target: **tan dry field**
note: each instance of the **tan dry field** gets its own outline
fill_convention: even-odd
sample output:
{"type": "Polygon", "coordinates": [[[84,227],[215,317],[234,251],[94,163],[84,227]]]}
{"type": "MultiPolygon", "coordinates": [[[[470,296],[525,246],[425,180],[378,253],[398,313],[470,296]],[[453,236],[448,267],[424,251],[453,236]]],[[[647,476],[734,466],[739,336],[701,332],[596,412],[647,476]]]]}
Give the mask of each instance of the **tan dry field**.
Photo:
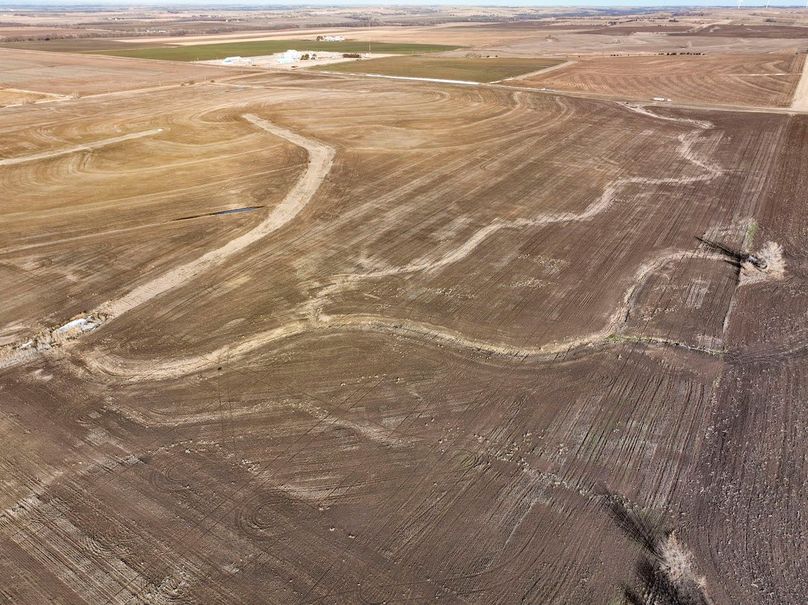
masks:
{"type": "Polygon", "coordinates": [[[591,53],[596,54],[701,51],[735,53],[790,51],[808,46],[808,40],[785,35],[781,38],[775,36],[750,38],[723,36],[705,36],[675,31],[659,33],[657,26],[634,26],[632,35],[627,35],[627,29],[609,28],[592,29],[593,23],[578,25],[568,23],[527,22],[523,23],[454,23],[423,26],[400,27],[386,26],[341,28],[327,27],[279,30],[270,32],[238,32],[207,36],[187,36],[179,38],[170,36],[119,38],[116,42],[127,41],[139,45],[146,44],[155,45],[166,44],[183,46],[204,43],[228,43],[237,41],[312,38],[324,34],[344,36],[349,39],[367,41],[459,45],[508,54],[548,55],[591,53]]]}
{"type": "MultiPolygon", "coordinates": [[[[5,295],[0,310],[0,470],[0,596],[10,603],[521,603],[796,604],[804,602],[806,433],[805,346],[808,115],[644,106],[489,86],[465,87],[307,73],[246,73],[191,64],[86,57],[86,70],[117,72],[117,94],[101,94],[89,81],[80,98],[0,109],[0,277],[5,295]],[[694,236],[767,253],[768,269],[741,268],[694,236]],[[57,328],[82,317],[96,327],[86,334],[57,328]]],[[[47,71],[52,52],[12,55],[32,66],[24,87],[57,93],[77,85],[76,56],[62,55],[66,67],[47,71]]]]}
{"type": "Polygon", "coordinates": [[[691,103],[783,107],[789,106],[798,83],[802,76],[805,54],[754,54],[654,56],[580,58],[566,67],[520,80],[519,85],[546,87],[556,90],[576,92],[628,99],[648,100],[657,96],[669,98],[676,103],[691,103]]]}
{"type": "Polygon", "coordinates": [[[0,88],[26,89],[34,92],[70,95],[87,95],[182,83],[188,83],[234,75],[234,70],[223,70],[215,66],[191,66],[181,63],[158,61],[133,61],[123,58],[110,59],[91,55],[82,55],[42,52],[3,48],[0,57],[0,88]]]}
{"type": "Polygon", "coordinates": [[[808,38],[808,27],[804,24],[799,26],[787,25],[753,25],[720,24],[705,27],[699,30],[698,34],[702,36],[713,36],[743,38],[794,38],[801,39],[808,38]]]}
{"type": "MultiPolygon", "coordinates": [[[[34,10],[4,11],[0,28],[0,42],[32,49],[59,50],[63,42],[71,39],[80,40],[87,36],[110,40],[117,38],[140,39],[166,39],[172,42],[203,36],[244,36],[268,34],[278,31],[304,31],[311,28],[339,28],[351,30],[369,26],[385,28],[391,26],[401,29],[486,22],[504,22],[509,26],[518,26],[526,20],[551,20],[551,27],[558,23],[570,23],[570,17],[579,12],[584,18],[577,17],[572,27],[583,28],[605,24],[614,14],[606,12],[604,17],[598,11],[563,11],[567,18],[558,19],[558,9],[535,7],[487,7],[473,6],[442,9],[430,6],[399,6],[363,7],[360,12],[354,7],[310,7],[303,11],[297,7],[244,10],[219,8],[207,14],[200,14],[198,8],[173,7],[169,10],[145,6],[135,9],[82,10],[76,7],[63,10],[34,10]]],[[[665,19],[671,14],[646,15],[646,19],[665,19]]],[[[693,17],[694,22],[703,22],[697,17],[693,17]]]]}
{"type": "Polygon", "coordinates": [[[795,89],[791,104],[792,108],[799,111],[808,111],[808,61],[803,61],[803,71],[802,76],[795,89]]]}
{"type": "Polygon", "coordinates": [[[58,98],[58,96],[51,95],[42,93],[16,89],[0,88],[0,107],[14,105],[31,103],[45,99],[58,98]]]}
{"type": "Polygon", "coordinates": [[[396,27],[383,26],[371,27],[333,28],[327,27],[281,30],[269,32],[243,32],[204,36],[187,36],[180,38],[164,36],[140,38],[123,38],[119,40],[141,43],[178,45],[183,46],[204,43],[228,43],[242,41],[309,38],[313,40],[319,35],[340,35],[350,39],[368,41],[391,42],[412,42],[453,45],[471,45],[478,46],[512,40],[521,40],[532,35],[537,31],[553,31],[553,26],[534,25],[528,29],[510,27],[506,24],[450,23],[426,26],[396,27]]]}
{"type": "Polygon", "coordinates": [[[87,34],[87,31],[83,29],[69,28],[56,26],[52,27],[41,27],[29,26],[25,27],[0,25],[0,40],[7,39],[32,38],[42,38],[56,35],[63,36],[75,36],[81,34],[87,34]]]}
{"type": "Polygon", "coordinates": [[[767,38],[711,37],[694,35],[680,36],[672,34],[642,33],[608,36],[601,33],[549,32],[543,35],[527,37],[505,43],[492,43],[484,48],[488,51],[520,55],[609,56],[623,54],[631,55],[646,54],[650,55],[662,52],[701,52],[729,54],[734,53],[742,54],[775,52],[792,53],[805,49],[808,43],[805,39],[783,38],[767,38]]]}

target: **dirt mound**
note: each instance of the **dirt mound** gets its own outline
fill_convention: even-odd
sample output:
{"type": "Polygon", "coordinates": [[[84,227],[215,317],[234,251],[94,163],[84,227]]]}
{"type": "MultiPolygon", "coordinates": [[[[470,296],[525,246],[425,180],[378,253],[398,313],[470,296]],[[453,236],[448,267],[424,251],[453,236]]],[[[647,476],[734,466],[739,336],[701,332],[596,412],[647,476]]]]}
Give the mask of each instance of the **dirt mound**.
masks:
{"type": "Polygon", "coordinates": [[[752,255],[760,261],[756,264],[749,259],[741,264],[740,283],[743,285],[765,281],[778,280],[784,278],[786,266],[783,254],[783,248],[779,243],[768,241],[762,247],[759,251],[752,255]]]}

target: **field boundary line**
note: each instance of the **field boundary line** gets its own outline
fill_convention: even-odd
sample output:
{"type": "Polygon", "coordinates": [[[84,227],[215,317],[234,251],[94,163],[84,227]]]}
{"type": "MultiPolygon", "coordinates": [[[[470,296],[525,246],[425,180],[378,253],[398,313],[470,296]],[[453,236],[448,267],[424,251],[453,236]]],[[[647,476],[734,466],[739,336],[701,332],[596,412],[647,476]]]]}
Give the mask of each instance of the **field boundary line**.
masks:
{"type": "Polygon", "coordinates": [[[506,82],[526,79],[536,75],[543,75],[547,73],[569,67],[577,63],[575,60],[568,60],[552,66],[526,73],[490,82],[488,84],[498,84],[506,82]]]}

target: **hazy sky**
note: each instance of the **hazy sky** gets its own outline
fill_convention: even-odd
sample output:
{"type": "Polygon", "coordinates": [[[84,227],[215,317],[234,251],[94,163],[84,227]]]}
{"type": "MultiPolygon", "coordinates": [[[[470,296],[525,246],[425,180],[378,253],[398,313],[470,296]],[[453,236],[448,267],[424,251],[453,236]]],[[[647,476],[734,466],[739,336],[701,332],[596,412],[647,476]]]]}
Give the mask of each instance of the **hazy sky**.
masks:
{"type": "MultiPolygon", "coordinates": [[[[269,7],[322,6],[431,6],[439,5],[462,6],[556,7],[572,6],[611,7],[641,7],[736,6],[737,0],[593,0],[453,0],[449,1],[431,0],[408,0],[391,2],[362,0],[315,0],[283,2],[279,1],[243,0],[0,0],[0,8],[14,6],[96,6],[100,5],[129,6],[222,6],[269,7]]],[[[804,7],[805,3],[792,0],[771,0],[770,6],[804,7]]],[[[748,8],[764,6],[766,0],[742,0],[743,6],[748,8]]]]}

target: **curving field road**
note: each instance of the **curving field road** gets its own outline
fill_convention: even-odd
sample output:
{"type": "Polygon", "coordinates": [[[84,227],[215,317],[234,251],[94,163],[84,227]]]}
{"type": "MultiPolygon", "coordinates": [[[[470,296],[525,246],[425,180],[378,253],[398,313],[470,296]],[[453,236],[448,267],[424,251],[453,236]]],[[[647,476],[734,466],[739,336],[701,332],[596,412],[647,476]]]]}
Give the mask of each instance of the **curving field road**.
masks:
{"type": "Polygon", "coordinates": [[[221,246],[146,283],[117,299],[104,303],[95,312],[113,319],[190,280],[285,226],[297,216],[313,197],[330,170],[335,151],[332,147],[277,126],[254,115],[246,114],[245,119],[262,129],[305,149],[309,155],[307,168],[280,204],[275,207],[262,222],[247,232],[221,246]]]}

